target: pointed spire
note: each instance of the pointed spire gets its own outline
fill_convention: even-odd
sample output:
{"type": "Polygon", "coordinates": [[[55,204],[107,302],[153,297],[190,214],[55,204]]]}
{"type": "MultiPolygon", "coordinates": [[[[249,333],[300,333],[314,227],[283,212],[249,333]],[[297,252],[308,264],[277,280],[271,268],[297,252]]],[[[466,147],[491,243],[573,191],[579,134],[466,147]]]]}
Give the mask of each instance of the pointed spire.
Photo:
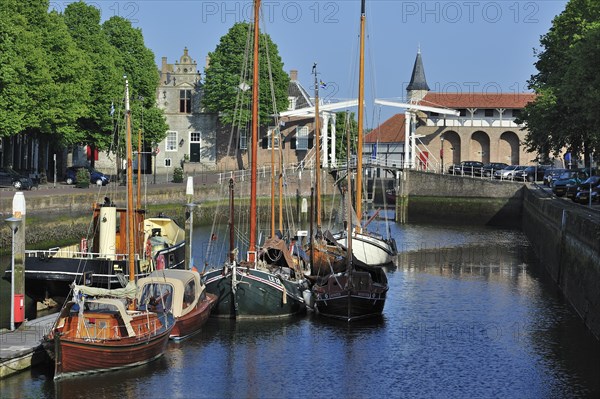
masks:
{"type": "Polygon", "coordinates": [[[426,81],[424,69],[421,56],[420,43],[417,54],[412,73],[411,80],[406,90],[408,91],[419,90],[424,90],[429,91],[430,89],[426,81]]]}

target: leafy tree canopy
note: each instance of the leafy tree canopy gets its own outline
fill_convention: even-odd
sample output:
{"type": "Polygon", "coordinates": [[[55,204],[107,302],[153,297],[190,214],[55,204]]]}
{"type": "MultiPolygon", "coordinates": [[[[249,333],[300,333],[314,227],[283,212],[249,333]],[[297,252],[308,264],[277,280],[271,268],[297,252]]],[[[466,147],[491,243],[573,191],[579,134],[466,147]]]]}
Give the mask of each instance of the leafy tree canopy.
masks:
{"type": "MultiPolygon", "coordinates": [[[[222,122],[229,124],[237,123],[244,124],[251,119],[251,109],[252,63],[253,26],[245,21],[234,25],[226,35],[222,37],[215,50],[209,54],[210,65],[205,70],[205,80],[203,90],[203,106],[209,111],[219,113],[222,122]]],[[[259,117],[261,125],[267,125],[272,119],[271,114],[285,110],[288,106],[288,94],[289,76],[283,71],[283,63],[279,55],[277,47],[268,35],[260,33],[259,66],[259,117]],[[271,94],[271,81],[274,94],[271,94]],[[275,99],[275,107],[272,99],[273,95],[275,99]]]]}
{"type": "Polygon", "coordinates": [[[529,81],[529,85],[537,94],[536,100],[527,105],[520,119],[529,131],[526,140],[528,149],[545,154],[553,153],[557,154],[565,147],[574,154],[584,153],[587,158],[588,153],[600,150],[600,126],[597,106],[600,102],[600,81],[597,72],[600,61],[600,3],[595,0],[570,0],[563,12],[554,19],[551,29],[540,39],[541,51],[537,54],[538,60],[535,65],[538,71],[529,81]]]}
{"type": "Polygon", "coordinates": [[[132,27],[131,22],[121,17],[115,16],[104,22],[103,29],[107,36],[109,42],[119,53],[119,67],[129,80],[131,105],[134,133],[143,128],[144,140],[148,145],[153,142],[160,142],[165,138],[168,127],[162,111],[156,107],[156,89],[159,83],[159,74],[154,61],[154,53],[145,46],[141,30],[132,27]]]}

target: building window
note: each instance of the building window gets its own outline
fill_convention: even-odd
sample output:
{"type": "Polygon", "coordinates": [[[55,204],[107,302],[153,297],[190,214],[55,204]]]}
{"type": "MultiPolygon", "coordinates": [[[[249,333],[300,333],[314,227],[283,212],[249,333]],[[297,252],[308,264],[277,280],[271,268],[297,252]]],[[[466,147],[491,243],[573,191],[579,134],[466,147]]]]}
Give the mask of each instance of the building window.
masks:
{"type": "Polygon", "coordinates": [[[492,109],[485,109],[484,112],[484,116],[487,117],[493,117],[494,115],[494,110],[492,109]]]}
{"type": "Polygon", "coordinates": [[[169,131],[167,132],[165,149],[167,152],[172,151],[177,151],[177,132],[175,131],[169,131]]]}
{"type": "Polygon", "coordinates": [[[200,143],[201,139],[201,133],[199,132],[191,132],[190,135],[190,142],[200,143]]]}
{"type": "Polygon", "coordinates": [[[435,112],[430,112],[430,116],[434,117],[438,117],[439,115],[439,113],[435,112]]]}
{"type": "Polygon", "coordinates": [[[269,127],[268,132],[268,149],[279,149],[279,144],[280,138],[279,129],[274,127],[269,127]]]}
{"type": "Polygon", "coordinates": [[[171,167],[172,165],[171,159],[169,158],[165,158],[164,161],[164,166],[167,167],[171,167]]]}
{"type": "Polygon", "coordinates": [[[288,98],[288,111],[291,111],[296,109],[296,97],[291,96],[289,97],[288,98]]]}
{"type": "Polygon", "coordinates": [[[308,148],[309,132],[309,128],[306,126],[297,126],[296,129],[296,149],[299,150],[307,150],[308,148]]]}
{"type": "Polygon", "coordinates": [[[512,116],[515,118],[519,118],[521,115],[521,110],[519,109],[513,109],[512,112],[512,116]]]}
{"type": "Polygon", "coordinates": [[[191,102],[191,90],[180,90],[180,113],[192,113],[191,102]]]}
{"type": "Polygon", "coordinates": [[[243,150],[247,150],[247,129],[245,128],[239,128],[238,133],[239,131],[239,149],[243,150]]]}

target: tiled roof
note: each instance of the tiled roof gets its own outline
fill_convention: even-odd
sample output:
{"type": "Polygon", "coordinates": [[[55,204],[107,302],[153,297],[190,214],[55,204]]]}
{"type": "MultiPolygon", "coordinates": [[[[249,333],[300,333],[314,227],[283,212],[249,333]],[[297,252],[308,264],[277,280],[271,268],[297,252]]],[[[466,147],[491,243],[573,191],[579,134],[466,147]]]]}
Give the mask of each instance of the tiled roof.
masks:
{"type": "Polygon", "coordinates": [[[387,120],[364,136],[364,143],[394,143],[403,142],[405,139],[405,114],[396,114],[387,120]]]}
{"type": "Polygon", "coordinates": [[[529,102],[533,101],[535,94],[531,93],[441,93],[429,92],[419,104],[429,106],[455,108],[505,108],[516,109],[523,108],[529,102]]]}

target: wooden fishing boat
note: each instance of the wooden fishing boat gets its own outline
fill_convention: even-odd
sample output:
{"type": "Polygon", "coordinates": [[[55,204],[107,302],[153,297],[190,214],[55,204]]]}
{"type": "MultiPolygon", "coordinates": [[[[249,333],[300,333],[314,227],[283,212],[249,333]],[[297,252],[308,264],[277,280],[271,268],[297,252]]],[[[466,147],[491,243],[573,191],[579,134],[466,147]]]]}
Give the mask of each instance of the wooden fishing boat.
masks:
{"type": "MultiPolygon", "coordinates": [[[[132,158],[129,98],[129,88],[126,80],[125,89],[125,101],[127,136],[127,174],[128,178],[127,191],[127,228],[125,239],[128,252],[127,264],[129,271],[129,281],[126,287],[114,290],[75,285],[73,289],[72,297],[61,310],[56,323],[44,340],[46,349],[55,363],[55,379],[90,373],[96,373],[130,367],[150,362],[163,354],[174,325],[174,318],[170,313],[141,310],[135,307],[136,290],[135,279],[135,221],[133,209],[132,158]]],[[[164,310],[168,308],[162,300],[164,310]]]]}
{"type": "MultiPolygon", "coordinates": [[[[290,258],[288,245],[281,245],[275,235],[273,214],[271,221],[271,241],[265,244],[262,250],[257,244],[257,165],[259,116],[259,26],[260,0],[254,0],[254,16],[252,76],[252,103],[250,165],[250,192],[248,252],[244,261],[238,262],[236,255],[237,251],[234,247],[233,203],[234,199],[234,182],[230,179],[230,198],[229,255],[224,266],[210,268],[204,276],[207,291],[219,297],[212,313],[216,317],[241,319],[248,318],[269,318],[288,317],[307,310],[302,292],[307,289],[307,283],[303,275],[292,263],[287,262],[290,258]],[[285,265],[274,262],[275,258],[285,260],[285,265]]],[[[272,197],[275,192],[272,187],[272,197]]]]}
{"type": "MultiPolygon", "coordinates": [[[[152,361],[164,353],[174,322],[173,316],[167,313],[158,313],[142,311],[131,311],[126,309],[122,298],[118,298],[114,292],[105,297],[101,294],[84,293],[86,288],[80,291],[77,287],[74,293],[74,300],[67,303],[61,311],[56,325],[44,340],[44,346],[55,363],[55,380],[73,376],[114,370],[131,367],[152,361]],[[95,299],[87,299],[86,295],[94,295],[95,299]]],[[[135,286],[129,298],[135,298],[135,286]]]]}
{"type": "Polygon", "coordinates": [[[175,318],[176,323],[170,335],[171,339],[178,341],[191,336],[198,332],[208,319],[212,308],[217,299],[216,295],[207,293],[197,271],[189,270],[158,270],[139,280],[137,284],[138,288],[137,301],[140,310],[156,310],[166,306],[165,310],[172,313],[175,318]],[[165,304],[159,299],[165,296],[165,304]]]}
{"type": "Polygon", "coordinates": [[[332,274],[319,278],[312,288],[315,309],[319,315],[347,321],[353,321],[381,315],[384,308],[388,287],[387,277],[381,267],[363,267],[355,265],[351,265],[348,271],[332,274]]]}
{"type": "MultiPolygon", "coordinates": [[[[317,313],[324,316],[344,320],[348,322],[382,315],[388,290],[388,281],[384,269],[378,266],[372,266],[356,259],[355,252],[353,247],[355,234],[353,234],[351,196],[346,194],[347,210],[347,226],[345,246],[348,254],[346,258],[346,270],[338,273],[331,273],[323,277],[318,278],[312,287],[312,302],[317,313]]],[[[358,124],[360,132],[363,121],[364,93],[363,83],[364,67],[365,0],[361,1],[360,39],[359,85],[358,104],[358,124]]],[[[351,187],[349,168],[350,134],[347,133],[347,169],[346,173],[347,187],[351,187]]],[[[357,199],[361,189],[361,185],[357,183],[357,199]]],[[[360,145],[358,149],[359,157],[362,150],[360,145]]],[[[357,176],[361,175],[357,171],[357,176]]]]}
{"type": "MultiPolygon", "coordinates": [[[[215,294],[218,298],[211,314],[216,317],[242,319],[278,318],[291,316],[305,311],[306,307],[303,292],[308,290],[308,285],[298,264],[292,257],[285,242],[277,237],[270,238],[256,254],[249,254],[248,258],[254,255],[256,260],[238,262],[235,258],[233,218],[230,218],[230,244],[229,258],[223,267],[209,269],[204,276],[207,292],[215,294]]],[[[230,181],[230,213],[233,214],[233,181],[230,181]]]]}

